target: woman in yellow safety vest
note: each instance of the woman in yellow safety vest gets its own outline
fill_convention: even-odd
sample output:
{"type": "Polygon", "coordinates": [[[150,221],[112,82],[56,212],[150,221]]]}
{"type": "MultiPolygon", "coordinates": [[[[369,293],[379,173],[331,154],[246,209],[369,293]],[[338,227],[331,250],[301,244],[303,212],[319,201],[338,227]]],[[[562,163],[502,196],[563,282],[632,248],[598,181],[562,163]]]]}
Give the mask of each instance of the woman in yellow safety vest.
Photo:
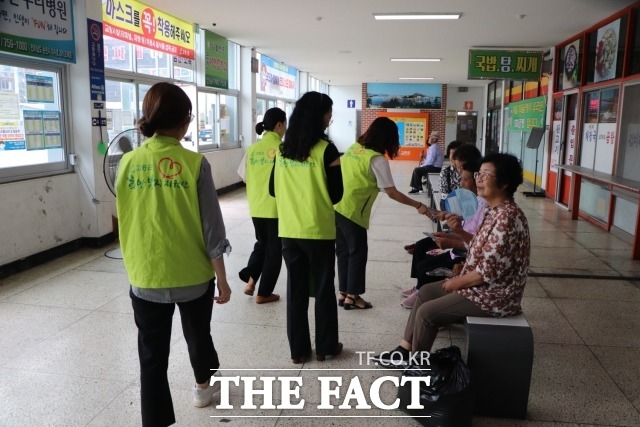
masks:
{"type": "Polygon", "coordinates": [[[276,154],[282,141],[287,126],[286,113],[278,107],[267,110],[262,121],[256,125],[256,133],[262,136],[261,140],[249,147],[246,154],[246,161],[242,163],[240,173],[247,186],[247,195],[250,213],[255,230],[256,242],[246,267],[239,272],[240,279],[247,283],[243,293],[253,296],[255,289],[255,285],[260,278],[256,303],[260,304],[272,302],[279,300],[279,295],[273,293],[280,273],[282,262],[282,245],[278,233],[278,217],[276,201],[269,193],[268,185],[276,154]]]}
{"type": "Polygon", "coordinates": [[[337,226],[336,251],[338,262],[339,291],[338,304],[347,310],[372,308],[372,304],[360,297],[365,291],[365,276],[368,253],[367,232],[373,204],[381,188],[392,199],[400,203],[416,208],[420,214],[426,214],[427,208],[424,204],[408,197],[397,190],[392,177],[388,160],[385,155],[392,159],[398,154],[399,146],[398,128],[394,121],[385,117],[378,117],[369,128],[345,153],[341,159],[341,167],[344,189],[342,200],[335,205],[337,226]]]}
{"type": "Polygon", "coordinates": [[[209,331],[214,300],[219,304],[228,303],[231,291],[227,282],[223,255],[231,250],[226,234],[209,164],[202,155],[183,148],[180,142],[186,133],[193,116],[191,101],[182,89],[175,85],[163,82],[153,85],[144,97],[138,128],[148,138],[142,146],[124,155],[121,160],[116,185],[120,244],[131,287],[130,295],[138,332],[138,347],[140,367],[142,425],[147,426],[164,426],[176,423],[167,374],[173,315],[176,304],[180,312],[182,327],[194,373],[193,404],[199,408],[211,404],[214,388],[208,384],[220,363],[209,331]],[[217,277],[218,296],[214,296],[216,284],[217,277]]]}
{"type": "Polygon", "coordinates": [[[298,100],[290,117],[284,141],[277,155],[273,175],[273,190],[276,200],[279,223],[279,234],[282,240],[283,257],[288,271],[287,292],[287,331],[292,361],[297,364],[304,362],[311,353],[311,344],[308,320],[308,310],[310,291],[315,297],[316,360],[323,361],[328,356],[337,356],[342,350],[342,345],[338,340],[338,321],[334,282],[335,270],[335,215],[333,206],[342,196],[339,151],[324,133],[331,120],[333,102],[327,95],[316,92],[308,92],[298,100]]]}

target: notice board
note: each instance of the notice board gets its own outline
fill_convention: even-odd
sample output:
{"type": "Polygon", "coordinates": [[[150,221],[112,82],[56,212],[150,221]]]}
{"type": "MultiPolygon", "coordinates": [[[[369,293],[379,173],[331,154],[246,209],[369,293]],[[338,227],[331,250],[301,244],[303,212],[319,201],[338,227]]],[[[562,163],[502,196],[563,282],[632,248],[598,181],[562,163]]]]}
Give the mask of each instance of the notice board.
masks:
{"type": "Polygon", "coordinates": [[[398,127],[400,145],[400,149],[396,159],[401,160],[420,160],[420,152],[424,152],[426,146],[426,142],[429,132],[429,113],[391,112],[381,112],[376,116],[381,117],[387,117],[394,121],[398,127]]]}

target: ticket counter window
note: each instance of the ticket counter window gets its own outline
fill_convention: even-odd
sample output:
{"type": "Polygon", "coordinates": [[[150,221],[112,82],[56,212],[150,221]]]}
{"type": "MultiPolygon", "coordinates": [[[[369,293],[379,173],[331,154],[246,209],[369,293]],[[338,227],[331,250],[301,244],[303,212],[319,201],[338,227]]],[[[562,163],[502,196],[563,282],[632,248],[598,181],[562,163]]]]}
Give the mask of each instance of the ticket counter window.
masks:
{"type": "Polygon", "coordinates": [[[20,65],[21,61],[4,60],[0,57],[0,182],[54,173],[67,170],[66,154],[66,135],[64,121],[63,102],[61,98],[61,84],[64,68],[46,65],[39,66],[35,63],[25,63],[20,65]]]}

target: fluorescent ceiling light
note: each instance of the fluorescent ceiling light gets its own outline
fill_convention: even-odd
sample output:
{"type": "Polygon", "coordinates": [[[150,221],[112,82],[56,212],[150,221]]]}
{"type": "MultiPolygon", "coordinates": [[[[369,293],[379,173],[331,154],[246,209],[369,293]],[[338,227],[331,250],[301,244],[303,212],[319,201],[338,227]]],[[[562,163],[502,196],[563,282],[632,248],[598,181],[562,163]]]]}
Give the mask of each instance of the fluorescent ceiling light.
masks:
{"type": "Polygon", "coordinates": [[[390,61],[395,62],[439,62],[442,60],[439,58],[391,58],[390,61]]]}
{"type": "Polygon", "coordinates": [[[386,14],[378,13],[373,14],[375,20],[452,20],[459,19],[461,15],[460,13],[384,13],[386,14]]]}
{"type": "Polygon", "coordinates": [[[400,77],[397,79],[402,80],[432,80],[435,78],[431,77],[400,77]]]}

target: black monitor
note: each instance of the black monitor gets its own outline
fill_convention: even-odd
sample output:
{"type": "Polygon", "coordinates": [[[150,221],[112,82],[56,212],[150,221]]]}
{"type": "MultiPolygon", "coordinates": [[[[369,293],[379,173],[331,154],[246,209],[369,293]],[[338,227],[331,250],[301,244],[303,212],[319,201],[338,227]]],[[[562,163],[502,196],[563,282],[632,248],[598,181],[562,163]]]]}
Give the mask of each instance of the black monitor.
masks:
{"type": "Polygon", "coordinates": [[[532,128],[527,142],[526,147],[529,148],[537,149],[539,146],[545,131],[546,130],[542,127],[536,127],[532,128]]]}

